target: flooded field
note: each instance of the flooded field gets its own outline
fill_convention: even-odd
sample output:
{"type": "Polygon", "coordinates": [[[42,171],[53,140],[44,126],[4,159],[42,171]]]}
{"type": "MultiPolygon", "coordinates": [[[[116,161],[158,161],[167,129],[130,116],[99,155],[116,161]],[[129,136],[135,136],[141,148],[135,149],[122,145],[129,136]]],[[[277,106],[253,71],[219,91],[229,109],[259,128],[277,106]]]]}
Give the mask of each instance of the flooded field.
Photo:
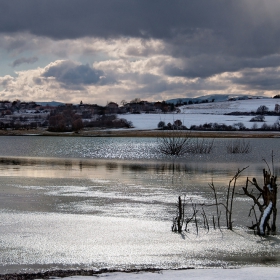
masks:
{"type": "MultiPolygon", "coordinates": [[[[162,156],[155,152],[156,139],[85,138],[23,137],[0,137],[0,157],[0,273],[53,269],[80,268],[94,269],[103,268],[139,268],[154,267],[163,268],[194,267],[223,267],[243,265],[280,265],[280,242],[279,235],[262,238],[254,235],[246,226],[252,224],[252,218],[247,218],[252,202],[241,192],[247,177],[255,177],[262,183],[262,168],[268,168],[263,158],[271,165],[271,152],[274,151],[274,172],[279,174],[279,165],[278,139],[251,139],[252,150],[250,154],[236,155],[228,154],[225,148],[227,139],[217,139],[212,153],[208,155],[190,155],[177,159],[162,156]],[[234,231],[210,228],[209,232],[204,229],[200,218],[200,230],[198,236],[193,225],[188,232],[177,234],[171,232],[172,221],[176,213],[176,202],[179,195],[185,196],[187,211],[191,211],[191,203],[213,203],[213,194],[208,184],[212,182],[216,185],[218,197],[221,201],[225,201],[225,192],[229,181],[239,169],[249,166],[238,180],[234,208],[234,231]]],[[[209,219],[215,214],[215,208],[208,207],[207,212],[209,219]]]]}

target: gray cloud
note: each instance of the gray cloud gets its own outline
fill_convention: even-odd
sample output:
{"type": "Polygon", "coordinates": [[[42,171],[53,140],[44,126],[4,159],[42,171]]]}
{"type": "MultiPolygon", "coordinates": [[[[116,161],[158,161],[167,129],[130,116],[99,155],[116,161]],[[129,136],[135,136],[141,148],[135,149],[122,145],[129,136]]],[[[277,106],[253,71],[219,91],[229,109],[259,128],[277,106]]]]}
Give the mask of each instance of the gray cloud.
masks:
{"type": "MultiPolygon", "coordinates": [[[[199,45],[201,50],[206,51],[208,47],[214,43],[216,50],[251,55],[267,54],[279,50],[280,30],[280,20],[279,16],[280,2],[271,0],[230,0],[226,1],[206,0],[176,0],[172,1],[152,0],[121,0],[117,1],[113,0],[59,0],[55,1],[43,0],[27,0],[23,2],[19,0],[0,1],[0,32],[28,32],[41,36],[45,36],[57,39],[74,38],[89,36],[103,37],[104,38],[122,36],[142,37],[146,38],[151,37],[171,40],[181,35],[185,43],[187,38],[192,42],[192,46],[199,45]],[[207,36],[215,41],[205,40],[205,33],[211,34],[207,36]]],[[[189,46],[180,44],[183,50],[189,46]]]]}
{"type": "MultiPolygon", "coordinates": [[[[230,82],[240,88],[279,90],[277,67],[280,67],[280,2],[273,0],[229,0],[225,1],[209,0],[175,0],[171,1],[153,0],[78,0],[59,0],[55,1],[43,0],[11,0],[0,2],[0,32],[4,37],[7,33],[10,39],[1,43],[11,56],[33,52],[38,56],[42,54],[41,50],[45,47],[44,52],[49,51],[52,55],[56,54],[61,60],[62,55],[69,60],[81,59],[83,62],[106,61],[106,66],[93,68],[86,64],[78,64],[68,61],[50,66],[34,83],[39,85],[52,76],[64,89],[84,89],[88,85],[106,85],[116,83],[116,79],[128,84],[124,88],[132,90],[128,85],[135,85],[135,91],[139,89],[144,93],[177,92],[183,94],[187,91],[214,90],[218,83],[210,82],[208,77],[227,72],[240,72],[240,75],[230,78],[230,82]],[[141,44],[130,44],[120,53],[117,45],[110,53],[106,47],[113,39],[140,38],[141,44]],[[94,49],[88,43],[88,53],[81,54],[78,49],[77,38],[85,41],[92,37],[103,42],[102,49],[94,49]],[[136,75],[137,69],[123,65],[114,65],[119,58],[127,62],[141,60],[148,57],[154,57],[136,75]],[[54,42],[64,42],[59,49],[55,43],[50,49],[37,41],[36,36],[47,41],[50,45],[54,42]],[[198,78],[197,82],[184,89],[188,81],[182,78],[198,78]],[[158,40],[160,47],[146,43],[158,40]],[[74,50],[67,52],[71,47],[71,42],[76,43],[74,50]],[[17,34],[18,38],[13,40],[12,34],[17,34]],[[29,38],[36,38],[30,42],[29,38]]],[[[16,60],[11,64],[15,67],[23,63],[33,63],[23,58],[16,60]]],[[[57,58],[47,60],[53,61],[57,58]]]]}
{"type": "MultiPolygon", "coordinates": [[[[196,66],[190,70],[186,69],[181,72],[175,68],[166,69],[166,73],[173,75],[203,77],[226,71],[234,71],[247,66],[233,64],[232,60],[238,59],[259,58],[280,53],[280,2],[271,0],[230,0],[226,1],[206,0],[180,0],[168,1],[156,0],[152,1],[148,0],[94,0],[60,0],[56,1],[42,0],[27,0],[23,2],[20,0],[0,1],[0,33],[27,32],[40,36],[45,36],[56,39],[77,38],[88,36],[100,37],[104,38],[125,36],[147,38],[158,38],[164,40],[169,46],[169,52],[175,57],[186,59],[192,58],[191,67],[196,61],[196,56],[213,56],[209,61],[214,69],[206,61],[202,66],[200,71],[196,66]],[[229,62],[226,58],[231,58],[229,62]]],[[[131,47],[127,50],[127,54],[137,56],[147,56],[151,51],[141,52],[135,48],[131,47]]],[[[10,47],[15,48],[18,42],[14,42],[10,47]]]]}
{"type": "Polygon", "coordinates": [[[246,68],[261,68],[276,67],[280,65],[280,56],[279,54],[264,57],[256,58],[244,58],[229,56],[225,56],[209,55],[203,54],[205,55],[198,55],[190,58],[186,58],[182,61],[183,67],[179,67],[173,64],[169,63],[165,64],[163,70],[166,75],[173,76],[183,77],[194,78],[198,77],[205,78],[212,76],[216,74],[220,74],[226,72],[233,72],[240,71],[246,68]]]}
{"type": "Polygon", "coordinates": [[[25,64],[32,64],[38,61],[38,58],[36,57],[32,57],[28,58],[24,58],[16,59],[12,64],[13,67],[20,66],[18,65],[25,64]]]}
{"type": "Polygon", "coordinates": [[[36,85],[42,85],[42,79],[38,78],[39,77],[35,77],[34,76],[33,81],[36,85]]]}
{"type": "Polygon", "coordinates": [[[236,84],[243,85],[250,89],[261,90],[279,90],[280,88],[280,71],[279,69],[275,69],[271,68],[273,69],[267,69],[263,71],[259,71],[254,69],[253,70],[249,69],[240,73],[239,77],[235,77],[230,79],[232,83],[236,84]]]}
{"type": "Polygon", "coordinates": [[[106,77],[104,72],[93,68],[88,65],[78,65],[70,61],[63,61],[55,65],[48,67],[42,75],[44,78],[53,77],[60,83],[65,87],[73,89],[83,89],[83,85],[95,85],[93,84],[103,85],[115,83],[115,79],[106,77]]]}

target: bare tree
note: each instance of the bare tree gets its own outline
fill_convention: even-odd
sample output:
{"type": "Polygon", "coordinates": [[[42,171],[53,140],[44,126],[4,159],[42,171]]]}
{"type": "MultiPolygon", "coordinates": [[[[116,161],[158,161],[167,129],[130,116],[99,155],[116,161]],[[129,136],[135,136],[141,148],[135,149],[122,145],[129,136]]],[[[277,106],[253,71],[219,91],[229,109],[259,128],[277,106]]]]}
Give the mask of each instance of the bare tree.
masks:
{"type": "Polygon", "coordinates": [[[258,107],[256,111],[258,114],[262,115],[268,112],[269,110],[269,108],[267,106],[263,105],[262,105],[258,107]]]}

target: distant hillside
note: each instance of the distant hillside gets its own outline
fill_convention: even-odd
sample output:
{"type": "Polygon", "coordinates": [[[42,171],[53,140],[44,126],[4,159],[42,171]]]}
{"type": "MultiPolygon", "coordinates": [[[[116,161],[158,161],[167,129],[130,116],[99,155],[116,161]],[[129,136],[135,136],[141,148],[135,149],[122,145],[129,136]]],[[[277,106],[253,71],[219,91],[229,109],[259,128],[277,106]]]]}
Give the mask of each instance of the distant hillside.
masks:
{"type": "Polygon", "coordinates": [[[49,102],[35,102],[39,105],[44,106],[50,105],[48,106],[57,106],[65,104],[61,102],[51,101],[49,102]]]}
{"type": "Polygon", "coordinates": [[[257,99],[265,99],[269,97],[244,95],[223,94],[213,94],[215,95],[210,95],[202,96],[194,98],[178,98],[174,99],[166,100],[166,102],[176,104],[181,103],[185,104],[196,103],[202,103],[217,102],[221,102],[231,100],[238,100],[257,99]]]}

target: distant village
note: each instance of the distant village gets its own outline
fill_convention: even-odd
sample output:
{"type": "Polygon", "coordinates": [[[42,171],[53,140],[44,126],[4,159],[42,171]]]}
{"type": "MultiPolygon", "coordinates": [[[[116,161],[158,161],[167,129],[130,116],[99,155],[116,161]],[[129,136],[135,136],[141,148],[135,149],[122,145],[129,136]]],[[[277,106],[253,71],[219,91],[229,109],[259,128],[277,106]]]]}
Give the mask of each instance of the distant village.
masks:
{"type": "Polygon", "coordinates": [[[19,100],[12,101],[0,101],[0,129],[11,130],[15,129],[18,130],[23,129],[21,130],[35,129],[39,127],[45,128],[51,131],[63,132],[70,131],[78,131],[85,127],[98,127],[115,128],[132,127],[133,124],[124,119],[117,117],[117,115],[131,113],[129,114],[152,113],[167,113],[177,111],[175,104],[163,102],[153,102],[143,101],[137,98],[129,102],[122,101],[120,106],[114,102],[108,102],[107,106],[102,106],[95,104],[84,104],[82,101],[77,105],[65,103],[57,106],[43,105],[38,104],[35,102],[23,102],[19,100]]]}
{"type": "MultiPolygon", "coordinates": [[[[18,100],[12,101],[0,101],[0,130],[25,130],[41,128],[53,132],[77,132],[82,129],[98,128],[130,128],[134,125],[121,116],[124,114],[141,114],[180,113],[179,107],[183,105],[188,105],[202,103],[214,102],[214,98],[211,101],[205,100],[183,102],[179,99],[175,104],[164,101],[160,102],[152,102],[144,101],[136,97],[133,101],[127,102],[123,100],[120,105],[114,102],[108,102],[106,106],[102,106],[95,104],[84,104],[81,100],[80,104],[60,103],[53,106],[53,102],[48,103],[24,102],[18,100]]],[[[261,106],[254,112],[233,112],[227,114],[229,115],[257,115],[249,121],[256,122],[264,122],[264,115],[280,115],[280,105],[276,104],[274,111],[268,111],[267,106],[261,106]]],[[[171,124],[165,125],[158,123],[158,129],[173,129],[175,125],[177,129],[187,129],[177,124],[171,124]]],[[[201,127],[193,127],[192,125],[191,129],[196,130],[206,130],[209,128],[201,127]]],[[[231,130],[231,128],[222,128],[225,130],[231,130]]],[[[280,96],[276,96],[273,98],[280,98],[280,96]]],[[[233,101],[231,98],[227,101],[233,101]]]]}

